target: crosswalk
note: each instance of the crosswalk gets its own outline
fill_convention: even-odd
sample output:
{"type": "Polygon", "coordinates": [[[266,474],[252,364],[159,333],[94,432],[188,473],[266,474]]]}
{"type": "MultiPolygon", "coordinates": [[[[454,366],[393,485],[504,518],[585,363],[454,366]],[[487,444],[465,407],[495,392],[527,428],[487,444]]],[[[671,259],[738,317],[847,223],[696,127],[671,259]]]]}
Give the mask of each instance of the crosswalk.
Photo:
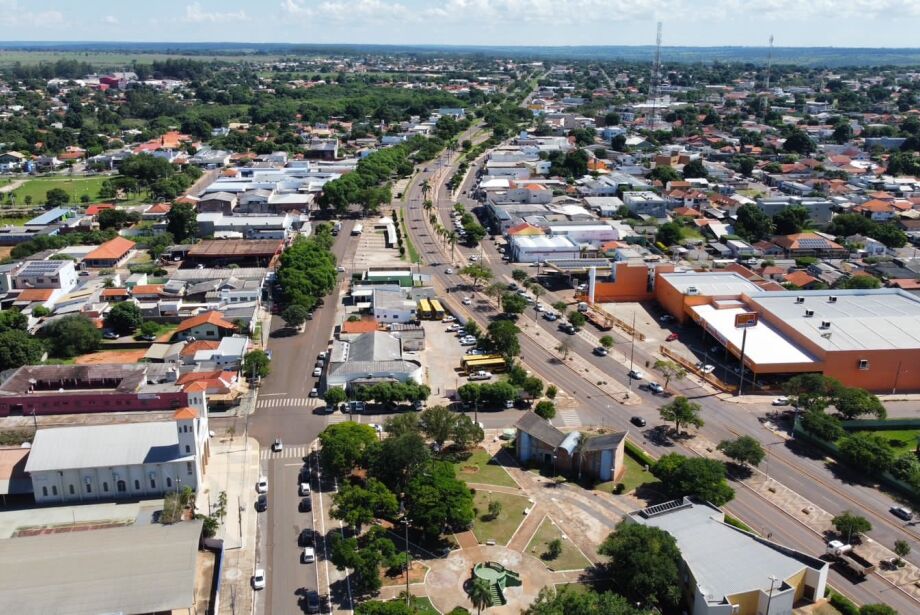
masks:
{"type": "Polygon", "coordinates": [[[260,450],[260,460],[279,459],[301,459],[307,456],[310,449],[309,445],[284,445],[283,450],[279,452],[273,452],[269,446],[260,450]]]}
{"type": "Polygon", "coordinates": [[[294,397],[279,396],[275,397],[260,397],[257,403],[257,408],[294,407],[309,407],[307,408],[317,407],[326,403],[320,398],[316,397],[294,397]]]}
{"type": "Polygon", "coordinates": [[[576,427],[581,426],[581,421],[576,411],[572,409],[564,409],[562,410],[557,410],[557,414],[551,421],[552,424],[557,427],[576,427]]]}

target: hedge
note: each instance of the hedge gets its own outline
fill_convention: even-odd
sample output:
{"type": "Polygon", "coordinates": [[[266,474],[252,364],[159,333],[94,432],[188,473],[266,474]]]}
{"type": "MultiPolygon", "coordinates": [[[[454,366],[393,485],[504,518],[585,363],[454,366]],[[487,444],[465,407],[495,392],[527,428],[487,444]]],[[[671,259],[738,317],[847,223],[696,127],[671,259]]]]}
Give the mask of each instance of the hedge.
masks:
{"type": "Polygon", "coordinates": [[[638,446],[628,439],[625,441],[625,452],[635,459],[639,463],[647,465],[651,468],[655,464],[656,460],[650,455],[638,446]]]}

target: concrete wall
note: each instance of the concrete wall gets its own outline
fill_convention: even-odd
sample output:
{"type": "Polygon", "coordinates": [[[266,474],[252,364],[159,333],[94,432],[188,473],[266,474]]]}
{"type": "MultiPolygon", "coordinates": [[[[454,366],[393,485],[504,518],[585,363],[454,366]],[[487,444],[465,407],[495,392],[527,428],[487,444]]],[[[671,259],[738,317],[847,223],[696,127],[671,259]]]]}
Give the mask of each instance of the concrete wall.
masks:
{"type": "Polygon", "coordinates": [[[46,395],[35,393],[0,398],[0,417],[15,415],[30,416],[33,412],[37,415],[76,414],[107,412],[152,411],[176,409],[189,405],[187,393],[180,391],[143,395],[132,393],[90,394],[58,394],[46,395]]]}
{"type": "Polygon", "coordinates": [[[35,501],[41,504],[91,501],[98,500],[161,497],[168,491],[187,486],[197,490],[198,483],[198,469],[195,463],[191,463],[192,469],[189,473],[186,462],[146,464],[100,468],[72,469],[60,471],[46,471],[32,473],[32,479],[35,501]],[[119,481],[124,481],[125,491],[118,491],[119,481]]]}

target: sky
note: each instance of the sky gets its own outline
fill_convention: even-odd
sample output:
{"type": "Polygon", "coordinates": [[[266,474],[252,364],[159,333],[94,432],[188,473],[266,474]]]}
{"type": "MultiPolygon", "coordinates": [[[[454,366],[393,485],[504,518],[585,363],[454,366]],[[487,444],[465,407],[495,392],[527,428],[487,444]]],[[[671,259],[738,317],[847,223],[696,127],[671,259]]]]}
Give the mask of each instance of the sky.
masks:
{"type": "Polygon", "coordinates": [[[70,41],[235,42],[487,45],[654,45],[656,20],[663,21],[663,46],[766,46],[772,33],[777,47],[812,46],[857,47],[916,47],[920,41],[916,34],[920,18],[920,0],[194,0],[0,0],[0,41],[70,41]]]}

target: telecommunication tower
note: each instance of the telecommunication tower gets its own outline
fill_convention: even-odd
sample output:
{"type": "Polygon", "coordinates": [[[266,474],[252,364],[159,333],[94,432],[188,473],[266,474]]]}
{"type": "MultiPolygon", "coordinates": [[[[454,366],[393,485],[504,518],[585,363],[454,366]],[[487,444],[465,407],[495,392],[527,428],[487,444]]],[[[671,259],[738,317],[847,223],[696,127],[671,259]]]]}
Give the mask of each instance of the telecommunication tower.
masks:
{"type": "Polygon", "coordinates": [[[662,36],[662,22],[658,21],[657,24],[656,47],[654,60],[652,69],[650,93],[652,97],[652,108],[650,130],[654,131],[655,127],[658,123],[658,102],[660,91],[660,52],[662,36]]]}

